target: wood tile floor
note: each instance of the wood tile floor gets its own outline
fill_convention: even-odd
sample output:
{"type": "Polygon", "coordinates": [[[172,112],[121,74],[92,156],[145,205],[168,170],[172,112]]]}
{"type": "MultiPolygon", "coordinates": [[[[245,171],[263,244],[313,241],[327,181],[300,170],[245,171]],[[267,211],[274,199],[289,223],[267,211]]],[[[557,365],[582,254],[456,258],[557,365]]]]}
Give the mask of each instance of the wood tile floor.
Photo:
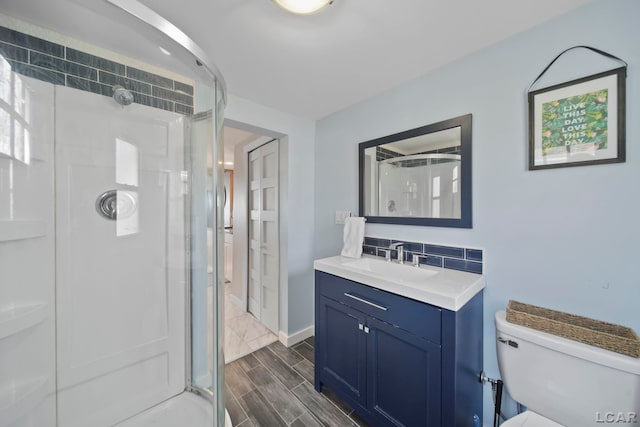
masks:
{"type": "Polygon", "coordinates": [[[249,427],[306,426],[357,427],[368,427],[367,423],[356,415],[351,408],[325,387],[322,394],[317,393],[313,387],[314,365],[314,341],[312,337],[290,348],[278,342],[273,343],[226,365],[225,378],[226,406],[229,412],[234,426],[249,427]]]}

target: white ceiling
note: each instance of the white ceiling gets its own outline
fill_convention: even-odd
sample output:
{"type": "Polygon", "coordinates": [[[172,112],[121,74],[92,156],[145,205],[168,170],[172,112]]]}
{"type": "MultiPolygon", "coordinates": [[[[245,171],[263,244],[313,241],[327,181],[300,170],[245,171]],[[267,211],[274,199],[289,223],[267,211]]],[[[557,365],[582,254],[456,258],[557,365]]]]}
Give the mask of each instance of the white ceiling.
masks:
{"type": "MultiPolygon", "coordinates": [[[[297,116],[318,119],[416,78],[428,72],[594,0],[335,0],[333,4],[315,15],[302,16],[286,13],[269,0],[140,0],[179,27],[206,51],[224,75],[229,93],[297,116]]],[[[154,62],[170,61],[166,67],[171,69],[182,60],[161,55],[154,44],[159,36],[149,29],[148,40],[143,40],[128,28],[136,23],[133,18],[125,18],[116,29],[107,17],[113,10],[104,0],[47,0],[47,7],[42,7],[42,0],[0,0],[0,12],[52,28],[65,28],[65,34],[112,49],[123,48],[132,57],[148,58],[155,53],[154,62]],[[87,7],[105,18],[99,20],[89,13],[87,7]],[[51,10],[66,11],[52,14],[51,10]]],[[[232,145],[258,137],[235,129],[225,129],[226,160],[232,159],[232,145]]]]}
{"type": "Polygon", "coordinates": [[[182,29],[207,51],[224,76],[230,93],[279,110],[312,119],[318,119],[418,77],[429,71],[551,19],[593,0],[335,0],[333,4],[316,15],[302,16],[290,14],[280,9],[270,0],[141,0],[182,29]]]}

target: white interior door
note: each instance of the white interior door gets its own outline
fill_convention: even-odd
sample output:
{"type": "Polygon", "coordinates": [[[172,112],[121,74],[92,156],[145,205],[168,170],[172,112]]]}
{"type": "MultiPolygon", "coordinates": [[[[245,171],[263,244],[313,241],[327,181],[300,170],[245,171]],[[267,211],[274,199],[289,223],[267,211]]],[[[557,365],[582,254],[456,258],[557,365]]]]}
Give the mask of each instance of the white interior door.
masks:
{"type": "Polygon", "coordinates": [[[57,305],[58,421],[60,427],[110,426],[185,390],[185,256],[184,193],[180,172],[184,169],[183,119],[180,115],[136,104],[122,108],[111,98],[58,86],[56,90],[56,159],[57,305]],[[98,213],[97,198],[108,190],[114,190],[120,211],[116,220],[106,218],[98,213]]]}
{"type": "Polygon", "coordinates": [[[278,196],[279,182],[278,141],[274,140],[254,150],[249,153],[249,278],[249,311],[274,333],[278,333],[279,269],[279,214],[278,209],[279,203],[278,196]]]}

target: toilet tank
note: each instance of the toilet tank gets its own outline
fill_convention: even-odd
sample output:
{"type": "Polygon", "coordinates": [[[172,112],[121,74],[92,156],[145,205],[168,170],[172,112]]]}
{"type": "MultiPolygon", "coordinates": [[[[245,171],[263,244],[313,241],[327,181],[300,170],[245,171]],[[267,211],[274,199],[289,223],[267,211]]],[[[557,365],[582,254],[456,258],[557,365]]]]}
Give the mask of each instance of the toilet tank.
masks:
{"type": "Polygon", "coordinates": [[[495,316],[497,353],[501,377],[510,396],[530,410],[563,425],[567,426],[640,425],[640,359],[627,356],[507,322],[505,311],[498,311],[495,316]]]}

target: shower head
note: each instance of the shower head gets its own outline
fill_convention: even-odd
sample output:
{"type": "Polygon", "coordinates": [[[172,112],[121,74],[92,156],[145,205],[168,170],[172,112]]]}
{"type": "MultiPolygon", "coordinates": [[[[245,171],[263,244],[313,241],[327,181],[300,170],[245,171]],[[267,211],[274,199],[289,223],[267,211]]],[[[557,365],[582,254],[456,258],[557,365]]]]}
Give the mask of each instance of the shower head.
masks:
{"type": "Polygon", "coordinates": [[[130,91],[119,85],[113,86],[113,97],[115,101],[119,104],[123,106],[127,106],[133,103],[134,99],[133,95],[130,91]]]}

